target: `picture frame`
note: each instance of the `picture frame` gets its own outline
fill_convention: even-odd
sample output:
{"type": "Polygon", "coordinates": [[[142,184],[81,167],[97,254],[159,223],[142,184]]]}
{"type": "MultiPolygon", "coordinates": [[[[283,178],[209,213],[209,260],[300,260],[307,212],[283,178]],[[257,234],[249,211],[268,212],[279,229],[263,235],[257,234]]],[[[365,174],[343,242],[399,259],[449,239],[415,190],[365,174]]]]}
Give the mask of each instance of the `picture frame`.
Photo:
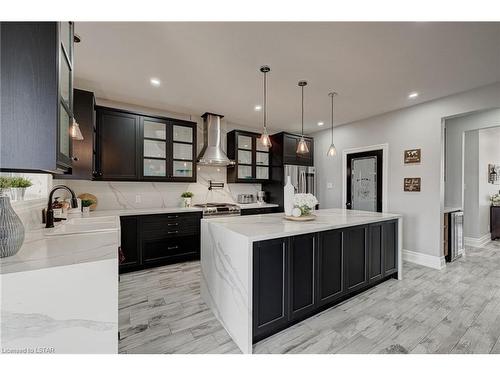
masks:
{"type": "Polygon", "coordinates": [[[410,149],[404,151],[404,164],[417,164],[421,163],[421,149],[410,149]]]}
{"type": "Polygon", "coordinates": [[[407,192],[421,192],[421,177],[408,177],[404,178],[404,191],[407,192]]]}

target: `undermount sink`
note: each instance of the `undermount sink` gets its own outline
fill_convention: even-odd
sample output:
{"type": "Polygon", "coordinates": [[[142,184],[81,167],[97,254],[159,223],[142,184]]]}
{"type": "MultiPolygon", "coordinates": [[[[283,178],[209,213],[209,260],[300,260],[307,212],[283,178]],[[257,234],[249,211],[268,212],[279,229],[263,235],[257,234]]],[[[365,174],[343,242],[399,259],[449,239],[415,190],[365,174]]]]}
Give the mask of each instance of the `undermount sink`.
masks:
{"type": "Polygon", "coordinates": [[[54,236],[76,234],[80,234],[98,232],[113,231],[119,229],[119,222],[117,217],[113,217],[82,218],[73,218],[66,221],[53,228],[46,229],[44,233],[47,236],[54,236]]]}

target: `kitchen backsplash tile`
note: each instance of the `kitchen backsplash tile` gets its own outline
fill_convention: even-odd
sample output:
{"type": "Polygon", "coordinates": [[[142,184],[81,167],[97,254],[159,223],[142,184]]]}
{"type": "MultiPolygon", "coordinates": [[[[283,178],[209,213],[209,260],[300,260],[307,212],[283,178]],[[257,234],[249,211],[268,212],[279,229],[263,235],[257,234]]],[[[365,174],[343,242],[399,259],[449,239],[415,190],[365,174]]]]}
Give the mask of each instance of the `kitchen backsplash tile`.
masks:
{"type": "Polygon", "coordinates": [[[262,189],[260,184],[226,184],[226,167],[220,167],[198,166],[196,183],[139,182],[103,181],[79,181],[73,180],[57,181],[72,188],[76,194],[87,193],[94,194],[98,200],[98,210],[119,209],[146,208],[176,207],[181,205],[180,195],[185,191],[190,191],[194,193],[193,204],[211,202],[236,202],[238,194],[255,194],[262,189]],[[220,190],[208,190],[210,180],[225,183],[224,188],[220,190]]]}

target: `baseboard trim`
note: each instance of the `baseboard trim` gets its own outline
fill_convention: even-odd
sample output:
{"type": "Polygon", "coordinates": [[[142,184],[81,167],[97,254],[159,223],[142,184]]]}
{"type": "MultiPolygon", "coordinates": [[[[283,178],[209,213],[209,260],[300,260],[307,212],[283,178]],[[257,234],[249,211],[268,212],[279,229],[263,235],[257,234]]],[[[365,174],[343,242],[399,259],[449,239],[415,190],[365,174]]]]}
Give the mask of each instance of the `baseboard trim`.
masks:
{"type": "Polygon", "coordinates": [[[490,241],[491,237],[491,233],[488,233],[483,236],[479,238],[471,237],[464,237],[464,242],[466,246],[475,247],[482,247],[488,243],[490,241]]]}
{"type": "Polygon", "coordinates": [[[440,270],[445,268],[446,264],[444,256],[440,257],[421,253],[403,249],[402,253],[404,262],[405,261],[432,268],[440,270]]]}

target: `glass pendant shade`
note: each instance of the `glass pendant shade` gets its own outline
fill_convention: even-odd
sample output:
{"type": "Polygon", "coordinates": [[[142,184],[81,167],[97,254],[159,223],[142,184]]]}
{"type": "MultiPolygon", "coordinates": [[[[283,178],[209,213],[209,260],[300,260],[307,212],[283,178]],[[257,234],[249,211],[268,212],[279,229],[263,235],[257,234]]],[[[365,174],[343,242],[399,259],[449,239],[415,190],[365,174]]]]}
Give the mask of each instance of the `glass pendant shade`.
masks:
{"type": "Polygon", "coordinates": [[[335,145],[332,143],[329,148],[327,152],[327,156],[332,157],[336,156],[337,155],[337,151],[335,145]]]}
{"type": "Polygon", "coordinates": [[[263,146],[268,148],[271,147],[271,142],[270,137],[267,131],[267,128],[264,128],[264,130],[260,138],[260,141],[263,146]]]}
{"type": "Polygon", "coordinates": [[[84,140],[84,138],[79,127],[79,125],[73,118],[73,123],[71,129],[71,135],[72,139],[80,141],[84,140]]]}
{"type": "Polygon", "coordinates": [[[309,152],[309,150],[306,142],[304,138],[302,136],[298,144],[296,152],[299,154],[305,154],[309,152]]]}

